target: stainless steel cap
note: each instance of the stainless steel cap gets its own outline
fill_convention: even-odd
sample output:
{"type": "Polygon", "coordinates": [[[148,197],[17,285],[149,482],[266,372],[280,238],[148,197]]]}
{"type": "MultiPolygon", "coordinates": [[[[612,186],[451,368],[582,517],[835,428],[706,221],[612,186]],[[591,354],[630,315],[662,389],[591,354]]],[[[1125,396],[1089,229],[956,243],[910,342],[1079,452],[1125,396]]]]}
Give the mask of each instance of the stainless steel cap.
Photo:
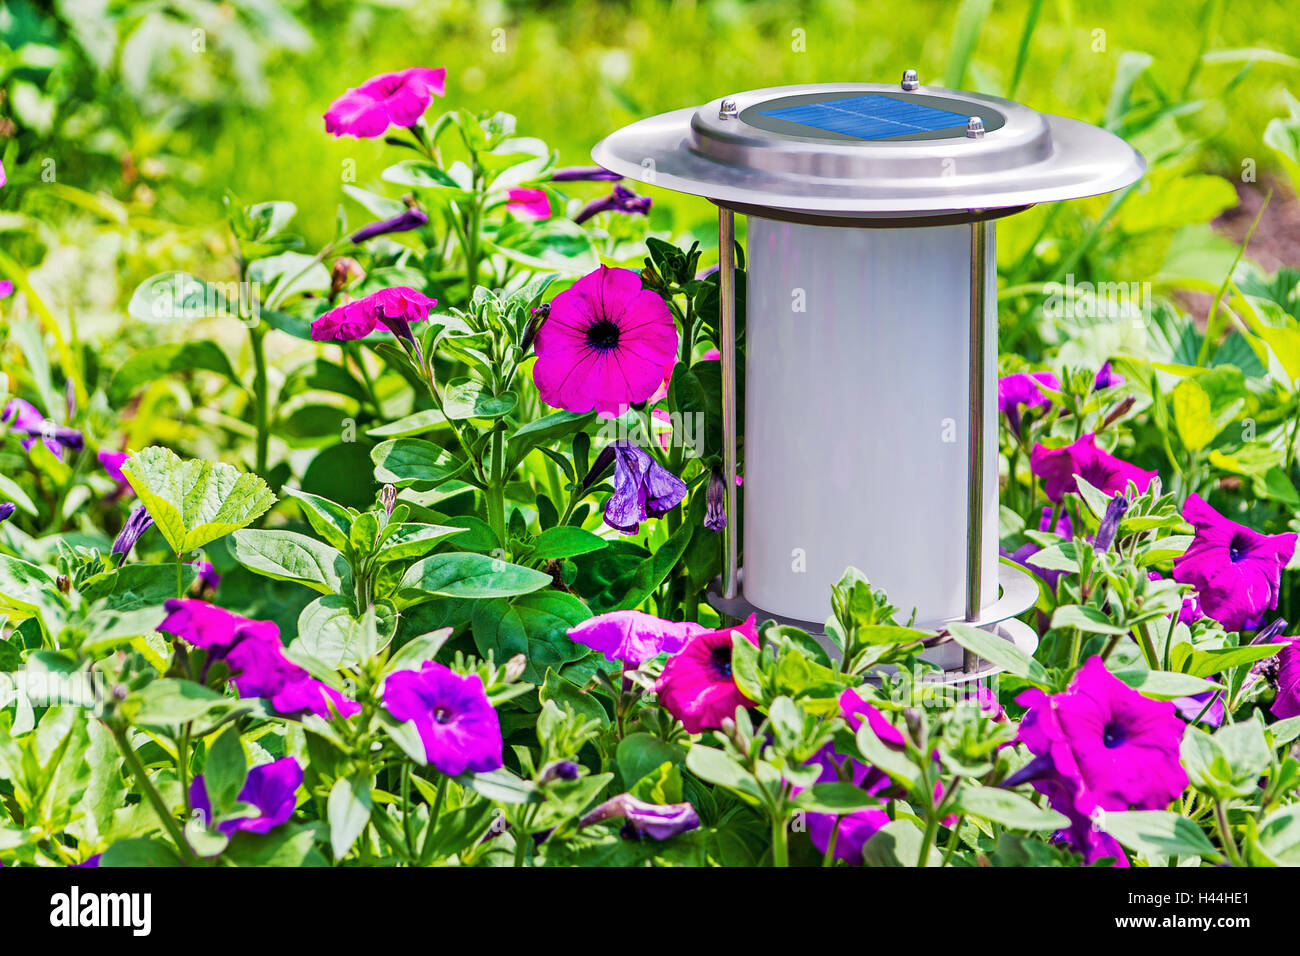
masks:
{"type": "Polygon", "coordinates": [[[763,89],[731,95],[706,104],[645,119],[613,133],[596,145],[591,154],[598,165],[634,180],[728,204],[764,207],[798,213],[891,217],[903,214],[939,216],[971,211],[1017,207],[1108,192],[1134,183],[1146,169],[1142,157],[1121,138],[1088,124],[1035,111],[1014,102],[985,95],[922,86],[908,91],[886,84],[814,84],[763,89]],[[983,135],[967,135],[974,120],[983,126],[983,135]]]}

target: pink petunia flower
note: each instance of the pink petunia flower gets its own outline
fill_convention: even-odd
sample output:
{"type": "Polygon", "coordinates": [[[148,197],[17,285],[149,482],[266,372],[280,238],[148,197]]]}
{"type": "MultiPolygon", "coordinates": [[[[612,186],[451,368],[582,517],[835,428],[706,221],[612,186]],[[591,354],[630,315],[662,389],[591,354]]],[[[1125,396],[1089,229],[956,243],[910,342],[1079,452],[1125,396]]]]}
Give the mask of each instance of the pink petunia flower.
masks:
{"type": "Polygon", "coordinates": [[[569,638],[604,654],[608,661],[620,661],[630,668],[636,668],[646,661],[662,653],[674,654],[680,650],[690,637],[708,629],[696,623],[667,621],[646,613],[634,610],[618,610],[595,616],[568,630],[569,638]]]}
{"type": "Polygon", "coordinates": [[[536,335],[534,381],[547,405],[577,413],[595,410],[604,417],[617,417],[632,404],[646,401],[670,374],[677,358],[678,332],[668,307],[657,293],[643,288],[640,276],[631,270],[602,266],[551,300],[548,318],[536,335]]]}
{"type": "Polygon", "coordinates": [[[656,692],[660,702],[668,712],[681,721],[688,732],[697,733],[721,727],[724,719],[734,718],[737,707],[753,704],[736,686],[732,673],[732,633],[737,633],[757,646],[758,640],[755,615],[751,615],[744,623],[735,627],[696,633],[680,651],[669,659],[656,685],[656,692]]]}
{"type": "Polygon", "coordinates": [[[1031,471],[1044,480],[1045,493],[1051,501],[1060,503],[1066,494],[1078,491],[1076,475],[1080,476],[1108,496],[1124,493],[1129,481],[1133,481],[1139,493],[1143,492],[1158,472],[1145,470],[1119,459],[1097,447],[1094,433],[1086,433],[1072,444],[1058,449],[1049,449],[1041,444],[1036,444],[1031,455],[1031,471]]]}
{"type": "Polygon", "coordinates": [[[550,217],[551,211],[549,198],[544,190],[536,188],[514,188],[509,191],[506,206],[507,211],[519,219],[544,220],[550,217]]]}
{"type": "Polygon", "coordinates": [[[348,135],[360,138],[373,138],[381,136],[392,126],[409,127],[415,124],[427,109],[433,97],[445,95],[445,68],[414,67],[399,71],[377,75],[356,88],[350,89],[332,103],[324,115],[326,131],[338,137],[348,135]]]}
{"type": "Polygon", "coordinates": [[[1173,561],[1173,579],[1196,587],[1201,613],[1220,622],[1228,630],[1250,630],[1258,627],[1266,613],[1277,607],[1281,572],[1295,551],[1298,536],[1294,533],[1265,535],[1225,518],[1193,492],[1184,505],[1183,516],[1195,529],[1193,541],[1184,554],[1173,561]]]}
{"type": "Polygon", "coordinates": [[[1129,864],[1118,844],[1100,828],[1106,810],[1163,809],[1183,792],[1188,778],[1180,762],[1180,745],[1185,727],[1173,703],[1152,701],[1126,685],[1108,671],[1100,656],[1093,656],[1079,669],[1066,692],[1050,696],[1035,688],[1019,695],[1017,703],[1028,708],[1020,727],[1020,739],[1036,758],[1004,784],[1009,787],[1028,782],[1047,797],[1053,808],[1070,818],[1071,825],[1056,836],[1084,854],[1088,863],[1103,857],[1115,857],[1117,866],[1129,864]]]}
{"type": "Polygon", "coordinates": [[[456,776],[468,770],[476,773],[494,770],[503,765],[503,744],[498,715],[486,695],[481,678],[476,674],[461,676],[438,662],[425,661],[419,671],[405,670],[391,674],[385,681],[383,692],[384,707],[399,721],[413,721],[424,745],[428,761],[445,775],[456,776]]]}
{"type": "Polygon", "coordinates": [[[330,310],[315,320],[311,327],[312,338],[317,341],[359,340],[372,332],[381,324],[394,334],[409,341],[413,339],[410,324],[427,319],[430,310],[437,304],[436,300],[408,287],[400,286],[382,290],[330,310]]]}
{"type": "Polygon", "coordinates": [[[115,451],[106,449],[102,449],[97,452],[97,459],[109,477],[120,483],[127,481],[121,469],[122,464],[131,456],[128,452],[115,451]]]}

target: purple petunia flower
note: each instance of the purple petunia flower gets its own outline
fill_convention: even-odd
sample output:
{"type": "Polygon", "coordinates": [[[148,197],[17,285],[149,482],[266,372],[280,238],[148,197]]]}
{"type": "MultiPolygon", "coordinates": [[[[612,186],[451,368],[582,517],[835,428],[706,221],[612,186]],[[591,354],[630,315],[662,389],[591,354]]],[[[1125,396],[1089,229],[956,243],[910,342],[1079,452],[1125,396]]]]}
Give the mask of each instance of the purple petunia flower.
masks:
{"type": "Polygon", "coordinates": [[[673,654],[679,651],[690,637],[708,629],[701,625],[690,622],[671,622],[637,610],[618,610],[595,616],[568,630],[567,634],[572,640],[603,653],[608,661],[621,661],[627,667],[633,669],[662,653],[673,654]]]}
{"type": "Polygon", "coordinates": [[[442,664],[426,660],[419,671],[399,671],[386,678],[383,693],[384,705],[391,715],[401,721],[413,721],[420,735],[429,763],[448,776],[456,776],[466,771],[487,772],[501,767],[503,743],[498,715],[486,695],[481,678],[476,674],[462,677],[442,664]]]}
{"type": "Polygon", "coordinates": [[[102,853],[96,853],[80,863],[71,864],[72,867],[83,867],[92,868],[99,867],[102,855],[102,853]]]}
{"type": "Polygon", "coordinates": [[[622,176],[600,167],[571,167],[555,171],[551,177],[552,181],[560,182],[567,181],[611,181],[616,182],[622,180],[622,176]]]}
{"type": "MultiPolygon", "coordinates": [[[[222,820],[216,824],[216,829],[228,837],[239,831],[264,834],[290,819],[296,806],[296,794],[304,779],[303,769],[293,757],[285,757],[274,761],[251,768],[237,798],[239,802],[251,805],[257,810],[257,815],[222,820]]],[[[199,774],[192,780],[189,793],[191,805],[202,812],[205,821],[210,822],[212,809],[203,774],[199,774]]]]}
{"type": "Polygon", "coordinates": [[[1127,497],[1117,493],[1108,503],[1105,513],[1099,523],[1099,527],[1093,543],[1096,549],[1103,552],[1108,550],[1114,542],[1124,515],[1128,511],[1129,503],[1127,497]]]}
{"type": "Polygon", "coordinates": [[[133,510],[111,546],[111,554],[121,555],[124,560],[133,548],[142,534],[155,523],[152,516],[143,505],[138,505],[133,510]]]}
{"type": "Polygon", "coordinates": [[[115,451],[107,449],[100,449],[97,453],[97,459],[110,478],[119,483],[126,483],[126,479],[122,471],[122,465],[131,455],[127,452],[115,451]]]}
{"type": "MultiPolygon", "coordinates": [[[[15,288],[13,282],[9,280],[0,280],[0,300],[8,298],[13,294],[15,288]]],[[[0,172],[0,176],[2,176],[2,172],[0,172]]],[[[4,185],[1,181],[0,185],[4,185]]]]}
{"type": "Polygon", "coordinates": [[[1033,373],[1017,373],[1000,378],[998,382],[998,410],[1005,415],[1012,433],[1018,437],[1020,432],[1022,410],[1051,404],[1049,399],[1041,392],[1040,385],[1056,391],[1060,391],[1060,382],[1051,372],[1037,372],[1033,373]]]}
{"type": "Polygon", "coordinates": [[[44,417],[40,411],[24,400],[16,398],[10,401],[0,416],[0,422],[7,423],[12,431],[28,435],[20,441],[24,449],[30,450],[38,438],[42,440],[46,447],[57,458],[62,460],[64,451],[80,451],[84,444],[84,437],[79,430],[57,425],[44,417]]]}
{"type": "Polygon", "coordinates": [[[640,800],[629,793],[622,793],[602,803],[580,820],[579,827],[584,827],[607,820],[621,818],[626,820],[622,831],[624,836],[635,838],[648,838],[658,841],[663,841],[697,828],[700,822],[697,812],[690,803],[659,805],[640,800]]]}
{"type": "Polygon", "coordinates": [[[6,502],[0,502],[0,522],[3,522],[12,516],[16,509],[16,505],[12,502],[4,501],[6,502]]]}
{"type": "Polygon", "coordinates": [[[1067,816],[1072,824],[1057,836],[1083,853],[1088,862],[1112,855],[1120,866],[1128,862],[1115,840],[1093,828],[1098,810],[1162,809],[1181,794],[1188,781],[1178,755],[1185,726],[1172,703],[1149,700],[1110,673],[1099,656],[1093,656],[1079,669],[1066,692],[1050,696],[1037,689],[1025,690],[1016,701],[1028,709],[1020,725],[1020,739],[1037,758],[1004,783],[1009,787],[1028,782],[1047,797],[1053,808],[1067,816]]]}
{"type": "Polygon", "coordinates": [[[204,561],[199,564],[197,579],[200,593],[210,595],[215,593],[221,581],[221,576],[215,569],[214,565],[208,561],[204,561]]]}
{"type": "Polygon", "coordinates": [[[423,211],[416,207],[411,207],[394,217],[372,223],[356,231],[351,237],[351,243],[360,244],[370,239],[383,235],[408,231],[420,228],[428,223],[428,217],[423,211]]]}
{"type": "Polygon", "coordinates": [[[1267,612],[1277,607],[1281,572],[1295,552],[1297,537],[1295,533],[1264,535],[1224,517],[1193,492],[1184,505],[1183,516],[1195,529],[1193,541],[1184,554],[1173,561],[1173,578],[1196,587],[1201,611],[1231,631],[1257,629],[1267,612]]]}
{"type": "Polygon", "coordinates": [[[413,340],[412,323],[426,320],[436,301],[411,288],[402,286],[381,290],[328,311],[312,322],[311,337],[317,341],[360,339],[373,332],[381,324],[394,334],[409,341],[413,340]]]}
{"type": "Polygon", "coordinates": [[[1094,384],[1094,391],[1118,386],[1124,384],[1127,380],[1122,376],[1113,372],[1111,366],[1111,361],[1106,361],[1099,369],[1095,377],[1094,384]]]}
{"type": "Polygon", "coordinates": [[[752,701],[744,695],[736,685],[732,672],[733,634],[738,634],[757,646],[758,639],[755,615],[751,614],[745,622],[735,627],[701,631],[690,638],[680,651],[668,659],[655,688],[661,705],[682,723],[689,733],[700,733],[705,730],[721,728],[723,719],[734,718],[737,707],[752,705],[752,701]]]}
{"type": "Polygon", "coordinates": [[[1274,636],[1271,641],[1285,645],[1277,657],[1277,695],[1270,708],[1271,713],[1280,720],[1300,715],[1300,637],[1290,637],[1274,636]]]}
{"type": "Polygon", "coordinates": [[[1222,724],[1225,716],[1225,708],[1220,691],[1210,690],[1195,695],[1176,698],[1172,701],[1181,717],[1190,723],[1200,718],[1200,722],[1216,728],[1222,724]]]}
{"type": "Polygon", "coordinates": [[[614,491],[606,504],[604,519],[606,524],[627,534],[637,534],[640,522],[650,517],[661,517],[679,505],[687,495],[687,487],[683,481],[664,468],[646,451],[633,443],[620,441],[613,444],[614,454],[614,491]]]}
{"type": "Polygon", "coordinates": [[[647,215],[652,205],[652,198],[640,196],[622,185],[616,185],[608,196],[593,200],[585,205],[574,218],[575,224],[581,224],[602,212],[614,211],[632,214],[647,215]]]}
{"type": "Polygon", "coordinates": [[[373,138],[383,135],[391,126],[412,127],[426,111],[433,97],[445,95],[445,68],[412,67],[400,71],[376,75],[357,88],[350,89],[332,103],[324,115],[326,131],[337,137],[348,135],[360,138],[373,138]]]}
{"type": "Polygon", "coordinates": [[[197,599],[169,599],[164,606],[168,614],[158,628],[206,651],[207,661],[201,679],[206,679],[207,670],[215,661],[224,660],[230,669],[230,680],[241,697],[261,697],[270,700],[273,708],[286,716],[300,716],[308,711],[324,719],[332,719],[336,711],[344,719],[360,712],[360,705],[310,675],[307,671],[285,658],[277,627],[273,622],[252,620],[197,599]]]}
{"type": "Polygon", "coordinates": [[[1130,480],[1135,484],[1139,493],[1144,492],[1152,479],[1157,475],[1157,471],[1146,471],[1113,456],[1097,447],[1094,434],[1086,433],[1072,444],[1058,449],[1049,449],[1041,444],[1036,445],[1031,454],[1031,471],[1044,480],[1045,493],[1051,501],[1059,503],[1067,493],[1077,492],[1077,474],[1108,496],[1124,493],[1130,480]]]}
{"type": "MultiPolygon", "coordinates": [[[[1182,604],[1178,616],[1178,622],[1190,625],[1204,616],[1200,608],[1199,597],[1194,590],[1183,595],[1182,604]]],[[[1149,571],[1148,579],[1154,581],[1163,580],[1163,576],[1158,571],[1149,571]]]]}

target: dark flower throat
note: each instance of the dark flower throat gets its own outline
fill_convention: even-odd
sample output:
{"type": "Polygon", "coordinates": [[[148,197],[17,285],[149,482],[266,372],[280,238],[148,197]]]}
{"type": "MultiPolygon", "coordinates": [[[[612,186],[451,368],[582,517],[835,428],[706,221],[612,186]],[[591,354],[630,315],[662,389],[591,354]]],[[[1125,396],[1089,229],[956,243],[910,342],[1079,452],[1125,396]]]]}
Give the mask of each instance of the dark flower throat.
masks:
{"type": "Polygon", "coordinates": [[[588,328],[586,334],[588,344],[593,348],[602,352],[612,350],[618,346],[620,337],[620,330],[617,324],[607,319],[600,319],[591,324],[588,328]]]}

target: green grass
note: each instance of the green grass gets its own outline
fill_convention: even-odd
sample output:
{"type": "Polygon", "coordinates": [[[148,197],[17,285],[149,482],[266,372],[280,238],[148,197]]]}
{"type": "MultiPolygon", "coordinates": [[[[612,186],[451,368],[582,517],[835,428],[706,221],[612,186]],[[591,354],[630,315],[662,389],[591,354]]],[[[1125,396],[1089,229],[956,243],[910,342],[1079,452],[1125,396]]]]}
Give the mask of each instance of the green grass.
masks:
{"type": "MultiPolygon", "coordinates": [[[[691,105],[730,91],[785,84],[843,80],[892,81],[909,65],[931,84],[955,73],[951,56],[960,5],[949,2],[864,3],[847,0],[798,4],[728,0],[703,3],[640,0],[629,4],[413,4],[407,9],[352,9],[315,24],[319,47],[312,55],[279,58],[270,71],[273,110],[264,115],[230,103],[221,124],[195,146],[206,172],[200,187],[210,201],[227,185],[247,200],[282,198],[297,202],[312,240],[322,240],[332,225],[345,161],[354,159],[360,184],[374,183],[394,152],[378,142],[335,141],[324,134],[320,115],[333,97],[377,72],[418,64],[448,67],[448,103],[476,110],[500,109],[518,115],[522,133],[544,137],[560,150],[562,164],[585,164],[591,146],[606,133],[639,117],[691,105]]],[[[1232,175],[1249,156],[1267,171],[1275,162],[1260,138],[1268,120],[1284,111],[1282,91],[1298,71],[1282,63],[1259,63],[1225,101],[1220,94],[1241,63],[1208,63],[1192,74],[1200,51],[1263,47],[1279,51],[1300,49],[1300,22],[1281,4],[1226,4],[1214,23],[1205,27],[1200,5],[1106,1],[1041,3],[1015,96],[1034,108],[1096,121],[1101,117],[1121,53],[1140,50],[1154,58],[1150,79],[1175,98],[1192,75],[1192,93],[1205,107],[1182,121],[1204,141],[1203,168],[1232,175]]],[[[966,2],[961,20],[975,31],[964,86],[1004,94],[1014,72],[1031,2],[997,4],[980,23],[985,0],[966,2]]],[[[661,208],[674,210],[677,229],[710,220],[707,203],[651,190],[661,208]]],[[[350,205],[354,220],[364,213],[350,205]]]]}

